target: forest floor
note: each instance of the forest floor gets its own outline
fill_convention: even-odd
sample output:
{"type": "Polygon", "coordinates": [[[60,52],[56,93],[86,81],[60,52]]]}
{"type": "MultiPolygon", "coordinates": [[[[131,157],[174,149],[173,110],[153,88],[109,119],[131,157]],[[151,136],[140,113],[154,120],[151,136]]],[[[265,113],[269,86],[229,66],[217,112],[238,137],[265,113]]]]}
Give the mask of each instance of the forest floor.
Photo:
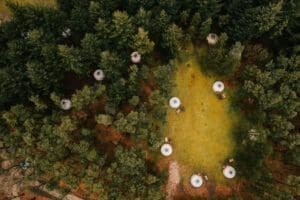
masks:
{"type": "Polygon", "coordinates": [[[185,62],[181,62],[177,61],[177,71],[175,77],[176,86],[172,95],[178,96],[181,100],[185,110],[178,115],[175,110],[169,109],[168,114],[165,132],[165,136],[169,137],[174,148],[174,152],[172,156],[184,169],[181,174],[184,180],[188,181],[192,173],[199,173],[206,174],[209,179],[217,183],[224,183],[226,181],[222,173],[222,166],[225,161],[233,155],[235,144],[234,139],[232,134],[232,130],[238,118],[233,110],[231,112],[229,98],[222,100],[218,99],[212,90],[212,84],[217,79],[204,75],[201,71],[195,55],[193,57],[185,62]]]}

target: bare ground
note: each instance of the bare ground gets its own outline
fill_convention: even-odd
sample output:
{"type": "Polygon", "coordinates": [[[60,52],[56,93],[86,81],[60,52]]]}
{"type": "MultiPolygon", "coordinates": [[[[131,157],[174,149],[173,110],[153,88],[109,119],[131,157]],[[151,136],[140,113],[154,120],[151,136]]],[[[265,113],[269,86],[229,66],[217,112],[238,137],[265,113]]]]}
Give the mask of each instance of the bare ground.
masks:
{"type": "Polygon", "coordinates": [[[179,163],[178,165],[177,161],[172,161],[169,165],[169,171],[168,169],[169,175],[169,176],[166,188],[167,196],[167,200],[172,200],[176,193],[178,185],[180,182],[179,163]]]}

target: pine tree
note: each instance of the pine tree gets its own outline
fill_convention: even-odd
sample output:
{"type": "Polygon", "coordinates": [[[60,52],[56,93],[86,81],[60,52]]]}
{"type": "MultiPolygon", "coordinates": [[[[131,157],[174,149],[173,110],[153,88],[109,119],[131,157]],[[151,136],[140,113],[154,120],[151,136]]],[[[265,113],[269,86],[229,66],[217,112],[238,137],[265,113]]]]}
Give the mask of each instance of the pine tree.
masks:
{"type": "Polygon", "coordinates": [[[153,50],[154,46],[154,42],[150,41],[149,37],[148,36],[148,32],[147,32],[142,28],[138,28],[138,32],[133,38],[133,42],[131,46],[132,49],[139,52],[140,54],[144,54],[149,53],[153,50]]]}
{"type": "Polygon", "coordinates": [[[206,20],[202,22],[199,32],[199,35],[201,39],[207,38],[206,37],[209,33],[211,28],[212,20],[213,19],[210,18],[206,19],[206,20]]]}

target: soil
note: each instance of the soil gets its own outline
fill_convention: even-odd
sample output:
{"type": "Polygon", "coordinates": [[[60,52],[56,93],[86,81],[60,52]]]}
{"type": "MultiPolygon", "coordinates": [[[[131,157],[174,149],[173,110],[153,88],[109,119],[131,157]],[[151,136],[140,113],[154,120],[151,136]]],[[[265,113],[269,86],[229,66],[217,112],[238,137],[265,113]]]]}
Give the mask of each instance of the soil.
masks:
{"type": "Polygon", "coordinates": [[[300,175],[299,167],[291,165],[285,164],[281,159],[283,158],[269,158],[267,161],[268,168],[269,168],[271,172],[276,183],[288,187],[288,186],[285,182],[289,175],[293,175],[298,176],[300,175]]]}
{"type": "Polygon", "coordinates": [[[146,99],[147,99],[151,96],[152,92],[153,89],[152,89],[150,85],[143,81],[141,83],[141,91],[139,91],[143,94],[140,96],[144,96],[145,98],[146,99]]]}
{"type": "Polygon", "coordinates": [[[172,200],[177,191],[177,188],[180,182],[179,163],[178,165],[177,161],[172,161],[169,165],[169,171],[168,169],[169,175],[169,176],[166,188],[167,196],[166,200],[172,200]]]}

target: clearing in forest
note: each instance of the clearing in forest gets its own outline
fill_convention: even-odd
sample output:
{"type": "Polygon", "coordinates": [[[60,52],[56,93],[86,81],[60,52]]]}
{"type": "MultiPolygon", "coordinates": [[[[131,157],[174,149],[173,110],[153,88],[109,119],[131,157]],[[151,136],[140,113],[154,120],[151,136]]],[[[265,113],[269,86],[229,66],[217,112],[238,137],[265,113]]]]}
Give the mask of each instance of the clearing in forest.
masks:
{"type": "MultiPolygon", "coordinates": [[[[56,4],[56,0],[14,0],[14,1],[19,3],[22,4],[30,3],[30,4],[46,6],[46,5],[49,6],[54,6],[55,8],[56,4]]],[[[0,18],[4,16],[10,15],[9,14],[9,12],[6,6],[5,5],[5,0],[0,0],[0,18]]]]}
{"type": "Polygon", "coordinates": [[[225,180],[222,173],[222,165],[225,160],[232,156],[235,144],[232,134],[232,130],[237,117],[233,111],[230,111],[230,104],[228,98],[222,100],[218,99],[212,90],[212,85],[216,78],[211,78],[203,74],[200,70],[199,64],[197,62],[195,57],[184,63],[177,62],[176,82],[176,86],[172,94],[180,98],[185,111],[177,114],[175,110],[170,108],[168,112],[167,122],[165,136],[169,137],[173,146],[173,152],[172,157],[177,160],[184,169],[181,173],[184,179],[188,180],[192,173],[203,173],[207,174],[210,180],[212,179],[218,182],[225,180]]]}

